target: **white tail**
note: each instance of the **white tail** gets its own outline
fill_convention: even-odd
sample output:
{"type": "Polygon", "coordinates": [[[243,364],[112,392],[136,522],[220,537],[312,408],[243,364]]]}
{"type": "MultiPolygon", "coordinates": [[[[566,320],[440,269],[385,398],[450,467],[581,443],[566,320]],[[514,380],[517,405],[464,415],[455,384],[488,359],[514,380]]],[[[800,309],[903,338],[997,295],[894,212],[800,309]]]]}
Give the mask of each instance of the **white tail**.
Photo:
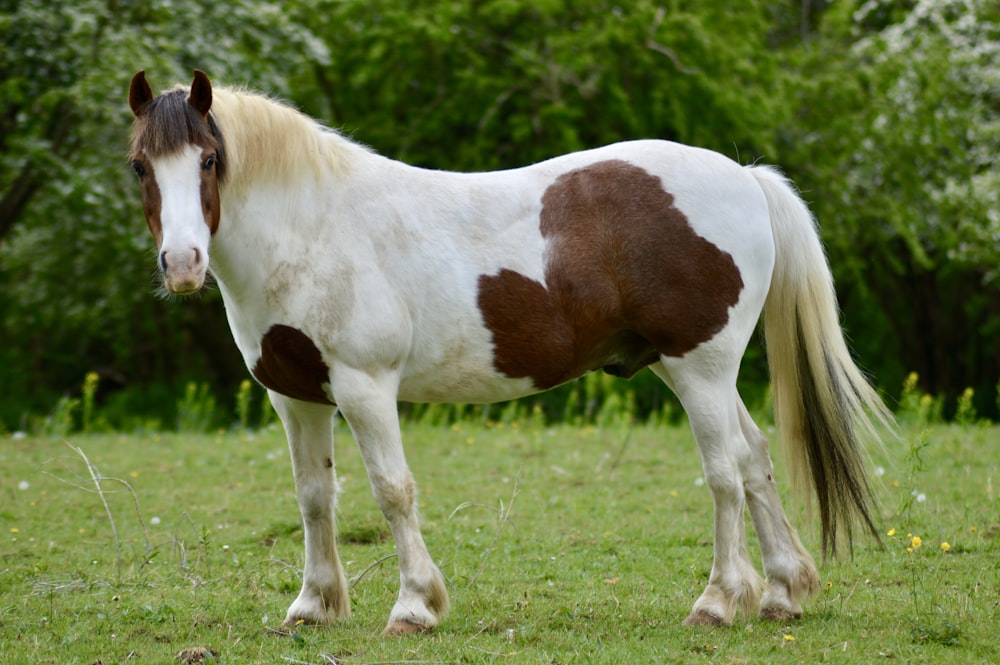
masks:
{"type": "Polygon", "coordinates": [[[890,412],[853,361],[842,332],[831,272],[812,215],[789,181],[775,169],[759,166],[750,168],[764,192],[769,207],[776,252],[774,272],[764,310],[764,327],[774,399],[774,413],[778,432],[789,459],[793,481],[801,488],[803,478],[810,478],[817,495],[821,518],[824,554],[837,551],[838,531],[843,527],[850,545],[856,522],[879,538],[871,516],[872,499],[864,454],[859,441],[858,427],[877,441],[878,437],[872,419],[888,427],[894,422],[890,412]]]}

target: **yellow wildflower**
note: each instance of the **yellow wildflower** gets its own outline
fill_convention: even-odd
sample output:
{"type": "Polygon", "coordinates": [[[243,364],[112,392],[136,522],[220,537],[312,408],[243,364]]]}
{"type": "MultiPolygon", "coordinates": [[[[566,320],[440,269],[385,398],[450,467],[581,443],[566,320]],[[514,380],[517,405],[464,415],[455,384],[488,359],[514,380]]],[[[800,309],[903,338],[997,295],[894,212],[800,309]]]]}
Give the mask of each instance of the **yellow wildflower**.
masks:
{"type": "Polygon", "coordinates": [[[896,529],[895,528],[891,528],[887,533],[887,534],[889,537],[893,537],[895,535],[896,531],[896,529]]]}
{"type": "Polygon", "coordinates": [[[793,635],[789,634],[783,634],[783,640],[787,642],[794,642],[796,638],[793,635]]]}
{"type": "Polygon", "coordinates": [[[914,549],[918,548],[922,545],[922,541],[920,537],[918,536],[913,536],[911,541],[911,545],[914,549]]]}
{"type": "Polygon", "coordinates": [[[945,552],[949,552],[951,548],[951,545],[947,542],[942,542],[940,546],[941,550],[945,552]]]}

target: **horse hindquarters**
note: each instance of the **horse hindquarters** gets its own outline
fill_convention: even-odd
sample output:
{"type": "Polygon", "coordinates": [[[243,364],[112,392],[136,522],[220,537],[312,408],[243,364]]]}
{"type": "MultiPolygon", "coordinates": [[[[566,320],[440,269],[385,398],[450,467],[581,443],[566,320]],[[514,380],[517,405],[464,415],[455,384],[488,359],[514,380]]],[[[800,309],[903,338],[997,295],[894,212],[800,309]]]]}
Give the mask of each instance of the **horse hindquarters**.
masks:
{"type": "MultiPolygon", "coordinates": [[[[738,304],[731,308],[726,326],[709,340],[679,357],[663,355],[654,370],[675,392],[685,408],[701,454],[706,483],[712,493],[715,513],[713,566],[707,586],[694,605],[686,624],[731,624],[737,615],[751,616],[760,606],[762,617],[778,620],[801,615],[801,601],[819,586],[815,565],[787,520],[775,484],[767,439],[750,417],[737,392],[736,381],[741,359],[768,296],[772,273],[771,252],[775,251],[770,208],[764,205],[756,180],[748,177],[748,188],[732,195],[748,197],[741,229],[758,229],[741,239],[723,241],[739,264],[744,285],[738,304]],[[766,584],[755,570],[746,551],[743,515],[749,508],[761,548],[766,584]],[[756,196],[761,205],[751,205],[756,196]]],[[[735,212],[726,209],[721,219],[730,219],[735,212]]],[[[714,219],[720,219],[717,209],[714,219]]]]}

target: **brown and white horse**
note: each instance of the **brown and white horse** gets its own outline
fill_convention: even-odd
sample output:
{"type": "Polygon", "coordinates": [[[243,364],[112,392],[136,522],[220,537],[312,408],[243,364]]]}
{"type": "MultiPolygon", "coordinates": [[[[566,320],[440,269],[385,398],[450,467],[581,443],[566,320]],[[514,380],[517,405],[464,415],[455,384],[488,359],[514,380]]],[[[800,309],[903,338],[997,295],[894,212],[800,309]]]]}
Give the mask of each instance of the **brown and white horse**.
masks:
{"type": "Polygon", "coordinates": [[[347,585],[336,547],[332,420],[338,408],[356,436],[376,499],[390,525],[398,554],[400,590],[385,631],[394,635],[433,628],[449,608],[445,584],[422,539],[397,416],[397,401],[492,402],[539,392],[595,370],[627,377],[648,366],[678,395],[690,420],[715,508],[714,561],[707,587],[693,605],[687,624],[731,624],[739,611],[781,621],[802,614],[801,601],[818,587],[817,568],[787,520],[774,483],[766,436],[753,423],[735,388],[740,360],[763,311],[779,435],[817,490],[825,552],[858,522],[873,533],[865,468],[857,432],[890,415],[850,358],[840,327],[831,275],[810,213],[785,178],[766,166],[743,167],[714,152],[662,141],[636,141],[570,154],[517,170],[468,174],[424,170],[384,158],[264,95],[212,87],[207,75],[196,70],[192,85],[154,96],[142,71],[133,77],[128,100],[135,115],[131,155],[167,291],[183,295],[199,291],[210,269],[221,291],[232,333],[250,371],[266,388],[287,432],[305,538],[304,583],[285,620],[324,623],[350,615],[347,585]],[[758,534],[766,581],[759,576],[747,555],[742,515],[748,507],[758,534]]]}

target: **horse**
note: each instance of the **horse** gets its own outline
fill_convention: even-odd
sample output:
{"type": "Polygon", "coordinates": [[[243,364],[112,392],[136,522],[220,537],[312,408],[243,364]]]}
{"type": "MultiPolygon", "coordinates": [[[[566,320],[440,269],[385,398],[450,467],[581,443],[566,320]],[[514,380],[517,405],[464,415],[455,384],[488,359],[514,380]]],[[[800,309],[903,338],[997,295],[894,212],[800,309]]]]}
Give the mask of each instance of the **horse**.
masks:
{"type": "Polygon", "coordinates": [[[832,278],[814,218],[790,182],[774,167],[740,165],[716,152],[660,140],[635,140],[568,154],[522,168],[482,173],[434,172],[389,159],[316,122],[286,103],[256,92],[219,87],[197,69],[192,82],[154,96],[143,70],[132,77],[127,101],[134,115],[130,156],[166,292],[182,295],[198,292],[210,271],[221,293],[234,339],[252,376],[265,387],[287,435],[304,536],[305,559],[301,591],[286,612],[286,623],[328,624],[350,616],[348,588],[336,545],[333,419],[339,410],[357,441],[376,502],[388,522],[398,555],[400,585],[384,633],[399,636],[437,627],[449,608],[447,588],[421,534],[415,500],[416,485],[405,461],[398,402],[490,403],[537,393],[597,370],[626,378],[648,367],[676,394],[687,415],[714,504],[714,556],[709,580],[684,622],[690,625],[732,625],[737,614],[781,622],[802,616],[802,604],[819,586],[817,567],[785,515],[774,479],[767,438],[752,420],[735,387],[740,361],[762,316],[777,430],[792,459],[793,476],[806,478],[817,494],[824,556],[860,528],[876,536],[863,440],[892,416],[852,358],[843,336],[832,278]],[[743,515],[748,508],[759,539],[764,576],[758,574],[747,553],[743,515]]]}

